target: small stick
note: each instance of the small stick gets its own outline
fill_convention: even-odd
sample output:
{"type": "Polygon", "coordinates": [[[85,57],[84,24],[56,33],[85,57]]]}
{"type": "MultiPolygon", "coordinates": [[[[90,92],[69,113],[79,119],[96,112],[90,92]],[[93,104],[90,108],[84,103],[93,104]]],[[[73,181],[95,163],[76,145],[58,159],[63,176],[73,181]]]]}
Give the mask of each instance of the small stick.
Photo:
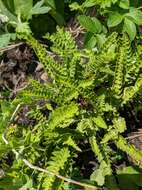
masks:
{"type": "Polygon", "coordinates": [[[9,50],[13,49],[23,44],[23,42],[21,42],[19,43],[10,45],[4,48],[0,48],[0,52],[2,53],[9,50]]]}

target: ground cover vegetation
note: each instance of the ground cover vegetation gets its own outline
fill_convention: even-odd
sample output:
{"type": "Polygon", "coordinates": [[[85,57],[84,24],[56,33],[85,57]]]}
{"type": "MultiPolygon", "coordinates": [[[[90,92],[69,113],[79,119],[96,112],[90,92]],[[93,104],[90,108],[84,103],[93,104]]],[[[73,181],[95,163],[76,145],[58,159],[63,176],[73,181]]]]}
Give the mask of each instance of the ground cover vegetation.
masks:
{"type": "Polygon", "coordinates": [[[142,130],[141,126],[142,120],[142,10],[142,2],[138,0],[82,0],[78,1],[60,0],[0,0],[0,119],[0,190],[92,190],[127,190],[142,190],[142,130]]]}

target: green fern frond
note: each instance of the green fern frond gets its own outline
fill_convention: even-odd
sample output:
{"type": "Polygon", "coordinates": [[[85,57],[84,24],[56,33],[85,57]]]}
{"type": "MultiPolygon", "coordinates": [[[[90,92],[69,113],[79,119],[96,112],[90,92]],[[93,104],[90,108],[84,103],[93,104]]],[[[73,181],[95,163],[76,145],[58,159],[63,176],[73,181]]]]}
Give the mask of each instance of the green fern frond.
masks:
{"type": "MultiPolygon", "coordinates": [[[[70,157],[70,150],[69,152],[68,148],[63,148],[59,150],[55,150],[52,155],[50,161],[47,163],[48,167],[47,165],[47,170],[56,174],[57,174],[61,173],[59,172],[65,169],[66,168],[65,166],[67,162],[70,157]]],[[[54,184],[56,177],[52,175],[47,175],[44,177],[43,186],[42,184],[43,189],[48,190],[55,190],[51,187],[56,186],[57,189],[57,182],[56,185],[54,184]]]]}
{"type": "Polygon", "coordinates": [[[113,121],[113,126],[109,128],[109,130],[104,136],[101,141],[102,144],[109,143],[107,142],[111,140],[115,140],[117,139],[119,134],[124,132],[126,129],[126,123],[124,118],[118,117],[119,118],[114,118],[113,121]]]}
{"type": "Polygon", "coordinates": [[[115,176],[112,176],[112,172],[110,159],[109,156],[106,151],[107,147],[105,146],[104,148],[103,146],[101,147],[98,145],[97,140],[95,136],[94,136],[90,138],[89,141],[91,145],[91,147],[93,151],[97,157],[100,164],[99,168],[93,172],[91,176],[91,180],[95,181],[99,184],[97,185],[104,185],[104,184],[106,180],[106,183],[107,187],[108,187],[112,186],[114,189],[119,190],[118,186],[114,177],[115,176]],[[113,177],[111,178],[107,178],[107,176],[111,176],[113,177]],[[101,175],[101,180],[100,178],[101,175]]]}
{"type": "Polygon", "coordinates": [[[52,48],[53,52],[54,52],[62,56],[66,55],[70,55],[70,53],[73,53],[77,48],[77,47],[73,38],[74,37],[72,37],[70,32],[64,30],[66,29],[62,28],[59,28],[58,26],[57,31],[57,32],[52,35],[46,34],[44,38],[45,38],[51,41],[52,42],[53,42],[52,48]]]}
{"type": "Polygon", "coordinates": [[[29,98],[34,97],[32,98],[42,99],[40,98],[44,99],[49,100],[47,99],[51,99],[55,100],[53,99],[58,95],[58,91],[56,87],[55,89],[52,85],[48,84],[50,85],[46,84],[42,84],[39,82],[35,80],[31,80],[29,87],[22,92],[21,95],[27,99],[29,96],[29,98]]]}
{"type": "Polygon", "coordinates": [[[142,152],[138,150],[133,146],[135,145],[132,145],[128,144],[128,143],[124,137],[120,136],[119,136],[117,140],[115,142],[116,146],[120,149],[125,152],[136,161],[142,161],[142,152]]]}
{"type": "Polygon", "coordinates": [[[126,86],[131,85],[133,85],[137,78],[139,74],[142,67],[141,54],[139,51],[139,47],[140,49],[141,45],[139,45],[132,47],[132,45],[129,39],[127,39],[127,44],[125,45],[126,49],[125,47],[126,57],[126,62],[125,69],[126,67],[125,71],[126,69],[125,82],[126,86]],[[133,49],[135,50],[132,50],[133,49]]]}
{"type": "MultiPolygon", "coordinates": [[[[114,4],[119,0],[92,0],[94,1],[90,0],[86,0],[83,4],[85,6],[87,2],[87,6],[88,4],[89,3],[95,5],[97,5],[101,7],[102,8],[112,7],[110,6],[114,4]]],[[[79,5],[78,4],[78,6],[79,6],[79,5]]]]}
{"type": "Polygon", "coordinates": [[[123,38],[121,42],[122,46],[121,44],[119,48],[118,56],[116,64],[115,71],[114,79],[112,89],[115,94],[116,98],[119,98],[122,94],[124,81],[125,69],[125,43],[126,39],[124,34],[123,37],[123,38]]]}
{"type": "Polygon", "coordinates": [[[142,86],[142,77],[139,77],[136,82],[134,86],[127,87],[124,89],[123,98],[122,96],[123,100],[123,103],[126,103],[133,99],[133,97],[137,94],[139,94],[137,93],[141,90],[142,86]]]}
{"type": "Polygon", "coordinates": [[[34,50],[37,56],[40,61],[44,66],[46,68],[48,61],[48,57],[49,59],[51,58],[47,56],[47,51],[45,47],[43,47],[43,45],[38,42],[35,38],[30,35],[28,36],[23,36],[23,37],[26,41],[34,50]]]}
{"type": "Polygon", "coordinates": [[[100,148],[98,144],[95,136],[94,136],[90,138],[89,141],[91,145],[91,147],[93,151],[97,157],[100,163],[104,160],[104,158],[100,148]]]}
{"type": "Polygon", "coordinates": [[[73,103],[72,103],[68,105],[63,105],[63,106],[58,108],[53,111],[49,117],[48,124],[48,128],[53,129],[51,130],[55,129],[55,128],[60,126],[61,128],[61,126],[64,127],[69,123],[74,120],[74,116],[78,114],[79,109],[77,104],[73,103]]]}
{"type": "Polygon", "coordinates": [[[104,52],[108,52],[117,46],[118,39],[117,41],[118,34],[115,32],[114,32],[109,36],[108,37],[104,44],[103,43],[102,51],[104,52]]]}

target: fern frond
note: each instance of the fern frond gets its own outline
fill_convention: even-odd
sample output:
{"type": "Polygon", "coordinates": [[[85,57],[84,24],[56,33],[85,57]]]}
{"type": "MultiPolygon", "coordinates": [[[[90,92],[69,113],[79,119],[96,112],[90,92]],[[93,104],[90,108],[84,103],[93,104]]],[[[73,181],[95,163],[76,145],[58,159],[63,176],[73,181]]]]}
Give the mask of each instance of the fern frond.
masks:
{"type": "Polygon", "coordinates": [[[69,55],[74,52],[77,48],[77,47],[73,38],[74,37],[72,37],[70,32],[64,30],[66,29],[57,27],[57,32],[52,35],[46,34],[44,38],[45,38],[51,41],[52,42],[53,42],[52,48],[53,52],[54,52],[60,55],[60,56],[69,55]]]}
{"type": "Polygon", "coordinates": [[[134,86],[127,87],[124,89],[123,98],[122,96],[123,102],[124,103],[126,103],[133,99],[133,98],[137,93],[138,95],[138,93],[142,87],[142,77],[139,77],[136,82],[134,86]]]}
{"type": "Polygon", "coordinates": [[[73,103],[72,103],[68,105],[65,105],[54,110],[49,117],[48,124],[48,128],[52,129],[53,130],[55,128],[61,126],[59,127],[63,126],[61,127],[68,125],[68,122],[69,124],[72,120],[73,121],[74,116],[78,114],[79,109],[77,104],[73,103]]]}
{"type": "Polygon", "coordinates": [[[93,151],[97,157],[100,163],[104,160],[103,154],[102,153],[98,144],[95,136],[94,136],[90,138],[89,141],[91,145],[91,147],[93,151]]]}
{"type": "Polygon", "coordinates": [[[94,1],[90,0],[87,0],[83,3],[84,7],[87,2],[87,6],[89,1],[91,5],[93,2],[93,5],[97,5],[101,7],[99,8],[104,8],[102,9],[109,7],[111,7],[111,5],[116,3],[118,0],[92,0],[94,1]]]}
{"type": "Polygon", "coordinates": [[[91,145],[91,147],[93,151],[97,157],[100,164],[99,168],[93,172],[91,176],[91,180],[96,181],[97,181],[97,176],[98,178],[98,185],[104,185],[105,180],[106,180],[106,184],[108,188],[109,187],[112,186],[114,189],[119,190],[118,186],[114,177],[112,174],[111,164],[109,156],[106,151],[107,147],[105,146],[100,147],[98,144],[95,136],[94,136],[90,138],[89,141],[91,145]],[[103,180],[103,181],[99,179],[100,175],[102,176],[103,180]],[[112,177],[111,178],[107,178],[107,176],[111,176],[112,176],[112,177]]]}
{"type": "Polygon", "coordinates": [[[40,61],[44,66],[46,68],[48,62],[48,58],[49,59],[51,58],[47,56],[47,51],[45,47],[43,47],[43,45],[38,42],[35,38],[30,35],[28,36],[24,36],[22,37],[26,40],[27,44],[29,44],[34,50],[37,56],[40,61]]]}
{"type": "Polygon", "coordinates": [[[109,36],[108,37],[104,44],[103,43],[102,52],[108,52],[117,46],[117,42],[118,42],[117,38],[118,34],[115,32],[114,32],[109,36]]]}
{"type": "Polygon", "coordinates": [[[39,99],[53,99],[53,101],[58,94],[58,91],[56,87],[55,89],[52,85],[48,84],[50,85],[46,84],[42,84],[39,82],[35,80],[31,80],[29,87],[22,92],[21,95],[26,98],[29,98],[27,97],[31,98],[31,97],[39,99]]]}
{"type": "Polygon", "coordinates": [[[108,141],[112,140],[116,140],[117,139],[119,134],[124,132],[126,129],[126,123],[124,118],[118,117],[119,118],[114,118],[113,121],[113,125],[109,130],[104,136],[102,139],[101,143],[103,144],[108,143],[108,141]]]}
{"type": "Polygon", "coordinates": [[[142,68],[141,53],[141,45],[135,45],[133,48],[130,41],[128,38],[127,43],[127,50],[125,47],[126,51],[126,63],[125,68],[126,66],[125,84],[126,86],[131,85],[133,85],[138,77],[138,76],[140,73],[142,68]],[[135,50],[132,50],[133,49],[135,50]]]}
{"type": "Polygon", "coordinates": [[[134,145],[132,145],[128,144],[128,143],[124,137],[120,136],[119,136],[117,140],[115,142],[116,146],[120,149],[125,152],[136,161],[142,161],[142,152],[141,152],[134,147],[134,145]]]}
{"type": "MultiPolygon", "coordinates": [[[[47,163],[48,167],[47,165],[47,170],[57,174],[60,174],[58,173],[66,168],[65,166],[70,156],[70,150],[69,152],[68,148],[63,148],[59,150],[55,150],[52,155],[50,161],[47,163]]],[[[43,186],[42,184],[43,189],[48,190],[55,190],[51,187],[53,187],[53,185],[57,187],[54,183],[56,178],[55,176],[51,175],[47,175],[44,177],[43,186]]]]}
{"type": "Polygon", "coordinates": [[[125,45],[128,44],[124,42],[126,42],[126,38],[124,34],[121,42],[123,44],[121,45],[120,45],[119,49],[118,56],[116,64],[115,71],[114,79],[112,89],[115,94],[116,98],[119,98],[122,94],[124,81],[125,69],[125,45]]]}

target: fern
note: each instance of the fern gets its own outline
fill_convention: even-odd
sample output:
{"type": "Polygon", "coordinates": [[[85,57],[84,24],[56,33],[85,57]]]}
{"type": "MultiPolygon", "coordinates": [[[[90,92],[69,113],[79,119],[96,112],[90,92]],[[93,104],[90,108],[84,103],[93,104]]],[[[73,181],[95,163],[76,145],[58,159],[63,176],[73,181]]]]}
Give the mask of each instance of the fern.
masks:
{"type": "Polygon", "coordinates": [[[133,145],[128,144],[125,138],[121,136],[119,136],[117,140],[115,142],[118,148],[124,151],[125,152],[130,156],[136,161],[141,161],[142,159],[142,152],[138,151],[133,145]]]}
{"type": "Polygon", "coordinates": [[[71,122],[73,117],[78,113],[78,106],[76,104],[72,103],[73,104],[63,106],[63,107],[58,108],[52,112],[51,116],[49,116],[48,127],[52,129],[61,125],[62,127],[68,125],[68,121],[69,123],[71,122]]]}
{"type": "Polygon", "coordinates": [[[56,33],[52,35],[46,34],[44,38],[50,40],[53,44],[52,48],[53,52],[57,53],[59,55],[64,57],[68,56],[74,52],[77,48],[77,47],[74,40],[73,39],[70,33],[65,31],[65,30],[66,29],[62,28],[63,29],[57,28],[57,32],[56,33]]]}
{"type": "Polygon", "coordinates": [[[124,118],[118,117],[119,118],[114,118],[113,121],[113,126],[108,129],[109,130],[108,133],[106,133],[102,139],[101,143],[103,144],[108,143],[108,141],[117,139],[119,134],[124,132],[126,129],[126,123],[124,118]]]}
{"type": "MultiPolygon", "coordinates": [[[[66,148],[62,148],[64,149],[54,151],[49,162],[46,164],[48,164],[47,168],[49,172],[50,171],[53,172],[57,174],[62,170],[64,170],[66,162],[67,162],[70,156],[70,153],[68,149],[66,148]]],[[[54,184],[55,180],[56,177],[51,175],[48,175],[44,176],[43,186],[42,184],[43,189],[48,190],[54,189],[51,187],[54,185],[55,185],[56,189],[58,187],[54,184]]]]}
{"type": "Polygon", "coordinates": [[[120,46],[119,49],[117,61],[115,69],[115,74],[113,83],[113,87],[112,88],[116,96],[116,98],[118,98],[122,95],[124,80],[125,68],[124,64],[125,66],[125,52],[127,45],[125,36],[124,34],[122,41],[121,40],[122,45],[124,42],[124,45],[120,46]]]}
{"type": "Polygon", "coordinates": [[[134,99],[132,98],[136,96],[135,95],[139,92],[142,87],[142,77],[138,78],[134,86],[127,87],[124,89],[123,98],[123,102],[126,103],[131,100],[134,99]]]}
{"type": "MultiPolygon", "coordinates": [[[[133,161],[142,159],[141,153],[138,151],[124,139],[123,134],[127,128],[125,119],[120,116],[125,103],[125,107],[131,101],[141,92],[142,83],[141,72],[141,51],[139,46],[130,42],[126,34],[119,36],[116,32],[109,36],[101,49],[97,52],[90,50],[78,50],[73,38],[69,32],[58,28],[57,32],[52,35],[46,35],[46,39],[50,40],[53,44],[50,49],[51,53],[49,54],[45,47],[32,37],[25,38],[27,42],[34,50],[39,60],[43,65],[50,79],[42,84],[34,80],[30,80],[28,87],[18,95],[20,102],[30,102],[31,107],[29,116],[34,122],[32,127],[23,127],[20,139],[20,145],[18,146],[17,142],[13,142],[12,133],[7,135],[12,144],[17,147],[21,148],[23,142],[22,152],[21,156],[23,156],[34,163],[39,164],[43,167],[54,173],[66,176],[71,175],[70,167],[74,168],[73,161],[73,155],[77,155],[81,151],[80,142],[89,144],[98,161],[98,167],[90,177],[90,181],[94,182],[101,186],[111,187],[113,189],[118,189],[112,169],[112,159],[111,158],[113,150],[109,144],[110,141],[115,143],[118,148],[132,157],[133,161]],[[134,67],[139,67],[135,74],[134,67]],[[109,182],[108,174],[111,178],[109,182]],[[133,49],[133,46],[138,48],[133,49]]],[[[41,181],[38,187],[40,189],[63,189],[65,183],[54,176],[36,173],[39,177],[38,182],[41,181]],[[43,186],[41,185],[43,181],[43,186]]],[[[21,130],[20,126],[17,126],[17,130],[21,130]]]]}

